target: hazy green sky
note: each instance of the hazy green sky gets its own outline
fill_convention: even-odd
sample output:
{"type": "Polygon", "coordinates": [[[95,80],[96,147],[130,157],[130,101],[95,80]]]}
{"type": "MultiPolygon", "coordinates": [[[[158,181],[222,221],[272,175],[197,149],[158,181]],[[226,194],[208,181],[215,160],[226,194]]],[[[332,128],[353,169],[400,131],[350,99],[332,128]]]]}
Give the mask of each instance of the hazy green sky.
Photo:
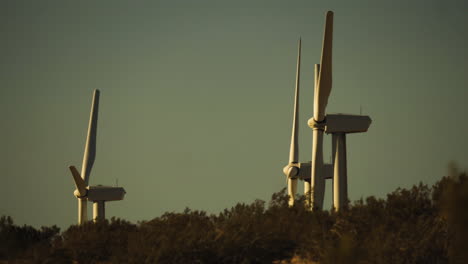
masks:
{"type": "MultiPolygon", "coordinates": [[[[126,200],[107,204],[107,216],[121,217],[132,221],[149,220],[167,211],[182,211],[186,206],[215,213],[238,202],[250,202],[257,198],[268,200],[273,193],[286,186],[282,168],[287,163],[291,128],[297,40],[302,35],[303,47],[300,129],[300,161],[311,160],[311,131],[305,123],[312,116],[313,88],[313,65],[319,63],[325,11],[335,11],[333,74],[334,81],[327,112],[359,113],[360,106],[374,120],[368,133],[348,135],[348,179],[350,200],[371,195],[381,197],[398,187],[408,187],[421,181],[430,184],[445,175],[448,162],[455,159],[463,169],[468,167],[468,125],[465,116],[468,112],[468,1],[374,1],[286,1],[282,0],[188,1],[0,1],[0,52],[1,170],[0,215],[11,215],[18,224],[67,226],[76,223],[77,205],[69,165],[81,165],[93,88],[101,89],[97,155],[89,183],[114,185],[116,181],[127,190],[126,200]]],[[[326,162],[330,152],[330,137],[326,137],[326,162]]],[[[331,192],[327,192],[326,207],[330,207],[331,192]]]]}

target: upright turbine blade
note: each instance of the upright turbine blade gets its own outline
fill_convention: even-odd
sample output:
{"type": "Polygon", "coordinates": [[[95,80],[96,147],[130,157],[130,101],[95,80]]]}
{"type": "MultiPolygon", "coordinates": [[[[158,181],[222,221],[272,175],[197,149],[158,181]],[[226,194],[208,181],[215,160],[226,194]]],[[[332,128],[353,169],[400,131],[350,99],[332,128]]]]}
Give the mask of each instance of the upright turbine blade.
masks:
{"type": "MultiPolygon", "coordinates": [[[[332,44],[333,22],[333,11],[328,11],[326,15],[326,20],[321,59],[321,64],[315,66],[315,78],[314,101],[314,115],[313,119],[317,122],[322,122],[325,117],[325,110],[332,85],[332,44]]],[[[313,124],[313,131],[312,158],[311,169],[311,200],[313,209],[321,209],[323,206],[323,202],[325,187],[325,179],[323,174],[324,170],[323,157],[323,128],[316,124],[313,124]]]]}
{"type": "MultiPolygon", "coordinates": [[[[289,160],[289,166],[292,163],[298,163],[299,156],[298,153],[298,125],[299,95],[300,73],[301,46],[301,39],[299,39],[298,49],[296,80],[295,94],[294,109],[293,122],[291,142],[289,160]]],[[[294,203],[295,197],[297,190],[297,179],[289,178],[292,176],[296,176],[299,170],[295,167],[289,167],[287,172],[288,180],[288,186],[289,204],[291,207],[294,203]]]]}
{"type": "Polygon", "coordinates": [[[321,57],[320,68],[319,74],[317,82],[317,88],[314,95],[314,119],[319,122],[323,120],[325,116],[325,110],[331,90],[332,86],[332,50],[333,28],[333,11],[328,11],[326,15],[326,20],[322,51],[321,57]]]}
{"type": "Polygon", "coordinates": [[[297,68],[296,76],[295,93],[294,110],[293,121],[292,132],[291,143],[290,148],[289,163],[297,163],[298,161],[298,135],[299,125],[298,121],[299,117],[298,118],[299,102],[299,94],[300,74],[301,52],[301,39],[299,39],[298,47],[297,68]]]}
{"type": "Polygon", "coordinates": [[[89,181],[89,176],[95,159],[96,153],[96,146],[97,124],[98,119],[99,97],[100,93],[98,89],[94,90],[93,99],[91,110],[89,123],[84,155],[81,175],[84,180],[85,185],[87,186],[89,181]]]}
{"type": "Polygon", "coordinates": [[[80,225],[84,224],[87,220],[87,199],[85,198],[78,198],[78,224],[80,225]]]}

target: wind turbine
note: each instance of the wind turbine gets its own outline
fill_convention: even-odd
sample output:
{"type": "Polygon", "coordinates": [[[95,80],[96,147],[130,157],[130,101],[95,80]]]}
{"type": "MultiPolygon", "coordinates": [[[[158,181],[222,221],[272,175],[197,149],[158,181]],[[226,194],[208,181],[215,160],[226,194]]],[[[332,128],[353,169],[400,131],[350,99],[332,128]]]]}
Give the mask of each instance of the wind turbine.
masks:
{"type": "Polygon", "coordinates": [[[304,191],[310,200],[311,209],[322,209],[325,191],[325,183],[326,179],[333,179],[333,204],[335,209],[339,210],[346,206],[347,200],[347,187],[346,134],[351,133],[366,132],[370,126],[371,120],[369,116],[337,114],[325,114],[325,110],[332,87],[332,49],[333,27],[333,12],[329,10],[326,14],[325,30],[324,34],[321,58],[321,63],[315,65],[314,102],[314,112],[313,117],[309,119],[308,124],[313,130],[312,159],[311,163],[298,163],[297,129],[299,86],[300,54],[300,42],[299,49],[296,82],[296,91],[294,112],[293,131],[291,142],[290,156],[289,163],[283,170],[288,178],[288,182],[289,206],[293,205],[297,179],[304,179],[304,191]],[[325,164],[323,160],[323,132],[328,134],[332,133],[332,153],[333,155],[332,164],[325,164]]]}
{"type": "Polygon", "coordinates": [[[88,129],[81,174],[78,171],[74,166],[70,166],[69,168],[72,174],[76,188],[74,194],[78,200],[78,224],[80,225],[87,221],[87,202],[88,200],[93,202],[93,221],[97,221],[105,219],[105,202],[108,201],[123,200],[126,191],[121,187],[101,186],[103,185],[91,186],[88,184],[90,175],[96,156],[96,146],[97,126],[100,91],[96,89],[94,90],[88,129]]]}
{"type": "Polygon", "coordinates": [[[329,114],[325,115],[325,110],[332,87],[332,50],[333,28],[333,11],[328,11],[326,15],[326,20],[321,59],[321,65],[315,65],[315,78],[316,80],[314,94],[314,114],[313,118],[309,119],[308,124],[313,130],[312,166],[311,173],[311,200],[313,208],[320,209],[323,207],[323,201],[325,189],[325,180],[330,176],[333,169],[333,205],[336,210],[340,210],[346,207],[348,199],[347,186],[346,134],[353,133],[366,132],[371,124],[370,116],[339,114],[329,114]],[[323,133],[332,134],[332,147],[333,167],[323,163],[323,133]]]}
{"type": "MultiPolygon", "coordinates": [[[[295,196],[297,189],[297,179],[300,179],[304,181],[304,192],[308,199],[306,201],[310,206],[310,202],[317,202],[317,199],[311,199],[314,194],[323,201],[325,182],[325,178],[331,178],[331,174],[332,164],[323,164],[323,152],[322,148],[323,134],[323,130],[314,129],[313,142],[312,162],[302,163],[298,163],[298,122],[299,100],[299,85],[300,73],[301,51],[301,40],[299,40],[298,56],[297,63],[296,83],[294,109],[292,134],[290,150],[289,163],[282,169],[288,180],[288,186],[289,206],[293,206],[295,196]],[[320,181],[321,185],[311,182],[311,174],[314,169],[318,172],[324,181],[320,181]]],[[[317,98],[319,71],[318,67],[316,64],[315,73],[315,97],[317,98]]]]}
{"type": "Polygon", "coordinates": [[[289,202],[288,202],[291,207],[294,203],[295,195],[297,191],[297,180],[300,174],[304,175],[304,169],[300,169],[302,164],[298,162],[299,156],[298,137],[299,123],[298,125],[299,113],[299,95],[300,75],[301,53],[301,39],[299,39],[298,46],[297,67],[296,76],[295,91],[294,106],[293,121],[291,141],[289,159],[288,165],[287,165],[282,169],[287,178],[289,202]]]}
{"type": "MultiPolygon", "coordinates": [[[[299,38],[299,43],[297,59],[296,82],[296,87],[294,99],[294,108],[293,123],[291,141],[291,145],[289,153],[289,163],[282,169],[288,180],[288,186],[289,206],[294,205],[294,200],[297,189],[297,180],[300,179],[304,181],[304,193],[307,197],[308,206],[310,206],[310,197],[313,190],[311,187],[311,171],[313,168],[314,163],[312,161],[308,162],[299,162],[299,145],[298,141],[299,133],[299,86],[301,66],[301,41],[299,38]]],[[[314,149],[319,149],[319,155],[312,156],[318,159],[317,160],[315,169],[321,169],[320,173],[324,178],[331,178],[332,172],[332,164],[323,164],[322,152],[322,139],[323,131],[322,131],[320,140],[314,145],[314,149]]],[[[315,74],[315,89],[317,92],[317,81],[319,72],[316,65],[315,74]]],[[[315,187],[315,190],[324,190],[325,186],[325,182],[324,180],[321,189],[315,187]]],[[[323,191],[317,195],[323,199],[324,191],[323,191]]],[[[318,137],[314,134],[314,139],[318,137]]],[[[316,184],[312,186],[317,186],[316,184]]]]}

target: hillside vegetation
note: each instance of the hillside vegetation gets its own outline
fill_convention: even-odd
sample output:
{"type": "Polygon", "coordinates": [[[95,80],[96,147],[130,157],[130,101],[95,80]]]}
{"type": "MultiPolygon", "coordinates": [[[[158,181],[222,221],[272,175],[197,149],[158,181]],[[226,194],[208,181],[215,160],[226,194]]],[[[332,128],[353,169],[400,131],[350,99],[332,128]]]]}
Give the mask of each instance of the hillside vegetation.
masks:
{"type": "Polygon", "coordinates": [[[182,213],[167,213],[152,220],[135,224],[121,219],[113,219],[94,224],[90,222],[82,226],[74,225],[62,232],[55,226],[38,229],[28,226],[16,226],[10,217],[3,216],[0,220],[0,262],[17,263],[305,263],[468,263],[468,251],[463,239],[468,237],[468,209],[468,177],[464,173],[454,177],[444,177],[432,187],[420,184],[408,189],[397,189],[384,199],[369,197],[350,204],[348,210],[340,212],[328,211],[310,212],[304,209],[304,201],[301,197],[293,208],[288,208],[285,191],[274,194],[268,203],[258,200],[250,204],[238,204],[216,215],[209,215],[205,212],[187,209],[182,213]]]}

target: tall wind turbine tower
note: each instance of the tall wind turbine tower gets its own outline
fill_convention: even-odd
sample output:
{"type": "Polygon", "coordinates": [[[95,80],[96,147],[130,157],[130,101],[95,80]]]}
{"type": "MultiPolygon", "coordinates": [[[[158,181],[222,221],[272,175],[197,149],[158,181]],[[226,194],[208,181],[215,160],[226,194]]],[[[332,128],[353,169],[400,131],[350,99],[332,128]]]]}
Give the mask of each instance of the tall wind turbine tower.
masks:
{"type": "Polygon", "coordinates": [[[371,122],[370,116],[335,114],[325,114],[325,109],[327,105],[332,86],[332,50],[333,28],[333,12],[329,10],[326,14],[325,30],[323,40],[321,59],[321,63],[315,65],[314,84],[314,110],[313,117],[307,122],[313,131],[312,158],[311,163],[298,163],[297,129],[299,85],[300,57],[300,43],[299,46],[298,65],[297,70],[293,128],[289,163],[283,170],[288,179],[288,192],[290,199],[288,204],[293,205],[297,179],[304,179],[304,193],[310,196],[308,200],[312,209],[322,209],[325,191],[325,183],[326,179],[333,179],[333,204],[335,209],[339,210],[345,207],[348,199],[347,188],[346,134],[351,133],[366,132],[371,122]],[[332,144],[333,164],[325,164],[323,160],[323,140],[324,132],[328,134],[332,134],[332,144]]]}
{"type": "Polygon", "coordinates": [[[97,126],[99,102],[99,98],[100,94],[99,90],[94,90],[89,123],[86,143],[85,144],[85,148],[81,174],[78,171],[73,165],[69,167],[75,183],[76,189],[74,193],[78,200],[78,224],[80,225],[87,221],[87,202],[88,200],[93,202],[93,220],[97,221],[105,219],[105,202],[108,201],[122,200],[126,192],[123,188],[119,187],[104,186],[100,185],[94,186],[88,186],[89,178],[96,156],[96,146],[97,126]]]}

